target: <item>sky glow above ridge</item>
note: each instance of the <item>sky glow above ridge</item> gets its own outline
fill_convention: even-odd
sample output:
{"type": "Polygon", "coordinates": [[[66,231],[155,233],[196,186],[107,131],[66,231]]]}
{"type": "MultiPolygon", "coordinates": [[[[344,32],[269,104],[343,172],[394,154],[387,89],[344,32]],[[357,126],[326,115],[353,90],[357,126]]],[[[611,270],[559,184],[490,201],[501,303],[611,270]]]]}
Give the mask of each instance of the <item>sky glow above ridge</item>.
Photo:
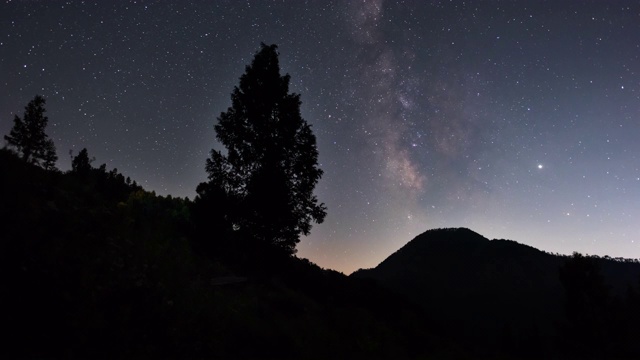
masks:
{"type": "Polygon", "coordinates": [[[57,146],[60,170],[70,169],[69,152],[87,148],[98,164],[104,163],[159,194],[194,197],[197,184],[205,180],[204,162],[215,143],[214,124],[218,115],[230,105],[230,93],[262,42],[279,45],[281,70],[291,75],[291,90],[301,94],[303,116],[314,128],[324,175],[315,192],[329,209],[325,223],[313,227],[311,236],[301,239],[298,254],[324,267],[349,273],[359,268],[373,267],[424,230],[440,227],[467,227],[489,238],[508,238],[551,252],[640,257],[640,3],[636,1],[76,1],[11,1],[0,2],[0,134],[8,134],[13,119],[36,94],[45,95],[50,123],[47,131],[57,146]]]}

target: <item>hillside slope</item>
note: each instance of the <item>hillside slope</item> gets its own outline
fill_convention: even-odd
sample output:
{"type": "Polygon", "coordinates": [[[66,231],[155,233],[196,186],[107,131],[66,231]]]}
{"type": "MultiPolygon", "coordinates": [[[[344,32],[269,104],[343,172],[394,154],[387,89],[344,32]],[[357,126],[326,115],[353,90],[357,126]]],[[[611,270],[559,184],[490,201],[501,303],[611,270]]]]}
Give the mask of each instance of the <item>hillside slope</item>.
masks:
{"type": "MultiPolygon", "coordinates": [[[[511,346],[531,350],[532,357],[547,355],[555,352],[560,329],[565,321],[565,291],[559,277],[559,271],[568,257],[553,255],[510,240],[489,240],[467,228],[430,230],[418,236],[374,268],[355,272],[352,277],[374,279],[385,286],[408,297],[421,306],[440,324],[444,331],[481,354],[495,354],[498,349],[511,346]]],[[[612,294],[621,297],[625,296],[628,285],[637,283],[640,273],[640,263],[596,259],[607,284],[611,286],[612,294]]]]}
{"type": "MultiPolygon", "coordinates": [[[[158,196],[132,184],[114,171],[108,172],[102,167],[84,174],[49,171],[25,163],[5,150],[0,150],[0,214],[1,221],[0,269],[3,298],[2,327],[5,341],[0,350],[1,358],[308,358],[418,358],[451,352],[457,348],[433,333],[422,311],[404,299],[371,282],[350,278],[340,273],[322,269],[306,260],[293,257],[267,258],[268,254],[241,262],[225,253],[201,254],[192,244],[191,203],[184,199],[158,196]]],[[[215,242],[222,236],[212,232],[207,238],[215,242]]],[[[245,244],[237,244],[235,252],[243,252],[245,244]]]]}

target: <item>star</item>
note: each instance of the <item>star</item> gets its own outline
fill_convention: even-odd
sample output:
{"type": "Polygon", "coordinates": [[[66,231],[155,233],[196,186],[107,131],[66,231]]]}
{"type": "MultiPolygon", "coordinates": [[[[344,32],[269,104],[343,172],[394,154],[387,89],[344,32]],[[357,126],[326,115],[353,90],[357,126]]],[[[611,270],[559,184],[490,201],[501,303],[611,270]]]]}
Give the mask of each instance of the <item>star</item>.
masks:
{"type": "Polygon", "coordinates": [[[347,272],[375,266],[413,237],[397,235],[396,224],[404,226],[402,233],[416,235],[433,227],[465,226],[490,238],[509,238],[547,251],[613,253],[640,258],[640,247],[625,240],[624,233],[637,232],[639,186],[625,186],[624,178],[640,185],[638,163],[640,124],[633,115],[640,113],[640,68],[637,62],[639,2],[627,1],[624,11],[604,1],[547,1],[523,15],[521,2],[489,2],[474,4],[473,22],[451,27],[451,20],[469,16],[457,3],[417,1],[402,6],[393,1],[338,2],[263,1],[191,2],[170,0],[149,4],[131,1],[93,1],[55,7],[48,2],[0,1],[2,25],[7,28],[0,41],[0,148],[14,118],[36,93],[46,97],[49,120],[48,135],[55,140],[61,172],[71,169],[71,158],[61,155],[86,147],[96,167],[104,163],[159,194],[194,198],[198,184],[206,180],[205,161],[213,147],[223,150],[216,141],[217,116],[231,105],[230,94],[261,42],[279,45],[281,74],[291,74],[291,92],[301,93],[301,115],[312,127],[324,173],[314,193],[328,207],[328,217],[300,241],[298,254],[325,267],[347,272]],[[607,41],[585,41],[574,27],[607,33],[607,41]],[[554,222],[542,236],[539,222],[570,211],[571,215],[554,222]],[[588,14],[601,14],[611,20],[594,27],[588,14]],[[362,256],[345,258],[340,251],[348,247],[362,256]],[[539,207],[544,213],[539,218],[524,216],[539,207]],[[592,207],[595,199],[606,199],[609,206],[592,207]],[[566,200],[583,199],[569,209],[565,209],[566,200]],[[587,225],[598,218],[598,232],[587,225]],[[539,197],[530,197],[533,188],[539,197]]]}

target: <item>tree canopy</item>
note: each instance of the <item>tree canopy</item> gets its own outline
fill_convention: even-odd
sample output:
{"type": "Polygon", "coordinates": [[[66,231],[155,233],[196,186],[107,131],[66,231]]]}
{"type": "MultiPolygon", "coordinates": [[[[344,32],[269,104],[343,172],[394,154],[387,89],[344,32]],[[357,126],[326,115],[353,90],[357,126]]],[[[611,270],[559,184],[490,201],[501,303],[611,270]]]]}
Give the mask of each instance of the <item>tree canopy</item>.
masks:
{"type": "Polygon", "coordinates": [[[275,245],[293,254],[300,234],[309,234],[312,222],[321,223],[326,215],[326,207],[319,202],[313,191],[323,172],[318,166],[318,154],[315,137],[310,126],[302,117],[300,111],[300,95],[289,91],[290,75],[280,75],[277,46],[263,44],[241,77],[239,86],[234,88],[231,95],[232,105],[218,117],[215,127],[217,140],[226,148],[226,153],[214,149],[206,163],[209,182],[198,187],[199,199],[216,194],[223,194],[231,213],[229,219],[234,229],[249,237],[275,245]]]}
{"type": "Polygon", "coordinates": [[[92,158],[89,158],[87,149],[83,148],[78,154],[77,156],[73,157],[72,162],[72,171],[78,174],[87,174],[92,168],[91,163],[96,159],[92,158]]]}
{"type": "Polygon", "coordinates": [[[9,146],[13,147],[24,161],[36,164],[48,169],[53,168],[58,158],[56,154],[56,149],[53,140],[49,139],[45,131],[48,121],[48,117],[43,114],[47,111],[44,106],[46,102],[42,96],[37,95],[28,104],[25,108],[24,114],[22,118],[15,114],[14,123],[9,135],[3,136],[9,146]]]}

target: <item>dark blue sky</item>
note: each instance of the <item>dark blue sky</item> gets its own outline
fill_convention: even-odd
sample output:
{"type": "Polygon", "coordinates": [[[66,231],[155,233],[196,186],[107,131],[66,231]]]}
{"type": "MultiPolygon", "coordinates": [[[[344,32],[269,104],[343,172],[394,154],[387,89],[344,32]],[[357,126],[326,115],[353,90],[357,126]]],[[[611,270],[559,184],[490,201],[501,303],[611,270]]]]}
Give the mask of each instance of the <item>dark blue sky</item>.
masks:
{"type": "Polygon", "coordinates": [[[13,118],[35,94],[45,95],[50,123],[48,130],[58,149],[60,169],[70,168],[69,151],[87,147],[91,156],[161,194],[194,197],[196,185],[205,179],[204,162],[215,141],[213,127],[217,116],[230,105],[230,93],[261,42],[279,44],[282,71],[291,74],[292,90],[302,95],[302,116],[313,125],[325,174],[316,191],[328,207],[328,219],[299,244],[299,253],[322,266],[349,272],[361,267],[372,267],[425,229],[464,225],[490,238],[510,238],[550,252],[578,252],[640,258],[640,3],[634,1],[170,1],[2,1],[0,11],[0,133],[8,134],[13,118]]]}

